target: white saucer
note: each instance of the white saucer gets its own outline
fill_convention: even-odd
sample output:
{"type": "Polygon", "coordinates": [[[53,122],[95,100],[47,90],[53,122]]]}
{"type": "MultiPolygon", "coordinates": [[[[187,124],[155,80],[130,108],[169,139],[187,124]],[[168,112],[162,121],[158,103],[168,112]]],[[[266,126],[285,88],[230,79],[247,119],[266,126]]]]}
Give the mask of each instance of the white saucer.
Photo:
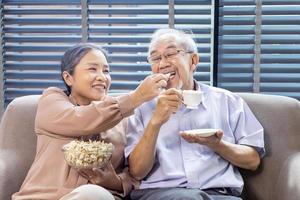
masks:
{"type": "Polygon", "coordinates": [[[208,137],[215,134],[219,129],[194,129],[192,130],[188,130],[184,131],[185,133],[190,134],[194,134],[198,135],[202,137],[208,137]]]}

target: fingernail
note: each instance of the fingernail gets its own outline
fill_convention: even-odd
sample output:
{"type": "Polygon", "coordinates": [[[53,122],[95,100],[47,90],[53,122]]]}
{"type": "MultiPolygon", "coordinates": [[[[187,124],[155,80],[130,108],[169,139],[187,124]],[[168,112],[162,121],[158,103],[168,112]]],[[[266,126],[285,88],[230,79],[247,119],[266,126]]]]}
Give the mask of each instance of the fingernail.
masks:
{"type": "Polygon", "coordinates": [[[172,74],[168,73],[164,75],[168,76],[167,77],[167,81],[168,80],[170,79],[170,75],[172,74]]]}

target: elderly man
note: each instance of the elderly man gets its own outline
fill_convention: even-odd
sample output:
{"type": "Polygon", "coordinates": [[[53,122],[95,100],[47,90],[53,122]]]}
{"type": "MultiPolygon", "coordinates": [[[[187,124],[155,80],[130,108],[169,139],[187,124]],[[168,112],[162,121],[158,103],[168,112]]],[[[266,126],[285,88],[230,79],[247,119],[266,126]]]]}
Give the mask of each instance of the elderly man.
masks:
{"type": "Polygon", "coordinates": [[[196,44],[189,34],[174,29],[160,29],[155,32],[150,44],[148,61],[152,66],[153,73],[169,74],[169,80],[161,85],[167,86],[158,97],[149,102],[145,103],[135,110],[135,115],[130,118],[128,130],[128,140],[125,155],[128,159],[130,173],[136,179],[141,181],[140,186],[130,194],[133,200],[139,199],[146,200],[177,200],[181,199],[190,200],[222,199],[226,200],[233,199],[240,199],[243,186],[243,180],[237,168],[256,170],[264,153],[263,128],[244,101],[237,95],[225,90],[197,83],[193,78],[193,74],[199,61],[196,44]],[[195,109],[189,109],[182,104],[182,90],[198,90],[203,92],[202,103],[195,109]],[[220,129],[214,135],[207,137],[187,134],[185,130],[215,128],[220,129]]]}

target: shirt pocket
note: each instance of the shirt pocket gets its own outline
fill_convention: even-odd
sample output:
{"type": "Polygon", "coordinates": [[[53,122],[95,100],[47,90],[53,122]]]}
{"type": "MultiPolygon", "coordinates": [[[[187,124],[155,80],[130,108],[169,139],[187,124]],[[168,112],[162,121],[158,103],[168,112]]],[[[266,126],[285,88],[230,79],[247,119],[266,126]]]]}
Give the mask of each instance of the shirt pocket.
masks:
{"type": "Polygon", "coordinates": [[[214,155],[215,155],[215,152],[211,149],[205,145],[197,144],[193,144],[193,150],[196,156],[204,160],[206,160],[210,158],[214,155]]]}

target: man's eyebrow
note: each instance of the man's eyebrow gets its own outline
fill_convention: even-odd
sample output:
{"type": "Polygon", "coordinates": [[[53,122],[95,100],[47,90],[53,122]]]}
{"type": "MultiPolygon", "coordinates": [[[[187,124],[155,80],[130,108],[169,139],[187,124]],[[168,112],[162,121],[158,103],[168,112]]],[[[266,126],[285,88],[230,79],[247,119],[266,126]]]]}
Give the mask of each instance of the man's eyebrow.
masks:
{"type": "Polygon", "coordinates": [[[150,55],[151,55],[156,52],[156,50],[152,50],[150,53],[150,55]]]}
{"type": "MultiPolygon", "coordinates": [[[[172,44],[168,46],[167,45],[166,49],[170,49],[177,48],[174,44],[172,44]]],[[[150,52],[150,56],[151,55],[157,51],[155,50],[154,50],[150,52]]]]}
{"type": "Polygon", "coordinates": [[[167,46],[167,48],[165,49],[177,48],[176,46],[172,44],[172,45],[167,46]]]}

